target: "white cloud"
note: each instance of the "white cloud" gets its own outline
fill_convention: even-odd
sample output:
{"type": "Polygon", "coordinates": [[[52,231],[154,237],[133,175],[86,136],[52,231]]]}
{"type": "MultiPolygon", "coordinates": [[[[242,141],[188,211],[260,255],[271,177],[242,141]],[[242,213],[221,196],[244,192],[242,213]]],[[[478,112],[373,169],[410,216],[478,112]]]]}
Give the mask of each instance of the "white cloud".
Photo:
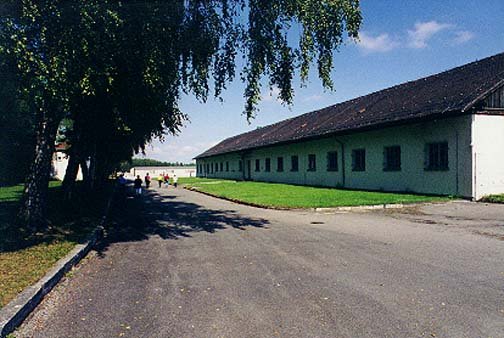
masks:
{"type": "Polygon", "coordinates": [[[434,20],[426,22],[417,22],[414,26],[414,30],[408,30],[409,42],[409,46],[413,48],[419,49],[427,47],[427,42],[436,34],[442,31],[453,27],[453,25],[445,23],[440,23],[434,20]]]}
{"type": "Polygon", "coordinates": [[[360,48],[365,52],[369,53],[378,52],[387,52],[399,46],[399,42],[391,38],[386,32],[376,36],[372,36],[364,32],[359,32],[359,40],[356,42],[359,48],[360,48]]]}
{"type": "Polygon", "coordinates": [[[321,95],[315,94],[313,95],[312,95],[302,98],[302,102],[314,102],[319,101],[323,99],[323,96],[321,95]]]}
{"type": "Polygon", "coordinates": [[[459,31],[455,32],[455,38],[453,39],[453,43],[459,45],[459,44],[463,44],[471,40],[475,37],[475,34],[469,31],[459,31]]]}

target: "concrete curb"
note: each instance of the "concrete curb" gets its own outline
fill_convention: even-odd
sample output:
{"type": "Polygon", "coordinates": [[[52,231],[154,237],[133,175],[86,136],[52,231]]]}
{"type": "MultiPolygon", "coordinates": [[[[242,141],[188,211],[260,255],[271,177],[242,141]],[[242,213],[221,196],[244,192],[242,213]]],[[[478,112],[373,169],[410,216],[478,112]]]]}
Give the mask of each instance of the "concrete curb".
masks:
{"type": "Polygon", "coordinates": [[[13,300],[0,310],[0,337],[4,338],[23,322],[23,321],[36,307],[40,303],[44,296],[50,292],[67,272],[83,258],[84,258],[91,249],[103,235],[104,228],[101,224],[95,230],[86,243],[77,245],[74,249],[63,258],[58,261],[54,266],[43,278],[33,285],[26,288],[13,300]]]}
{"type": "Polygon", "coordinates": [[[183,187],[184,189],[202,194],[208,196],[247,206],[252,207],[263,209],[273,210],[292,211],[300,211],[325,212],[354,211],[376,210],[385,209],[399,209],[409,207],[421,206],[438,204],[443,203],[451,202],[453,201],[431,202],[395,203],[389,204],[366,205],[352,206],[331,207],[313,208],[293,208],[273,207],[260,205],[256,204],[214,195],[210,193],[204,192],[197,189],[187,187],[183,187]]]}

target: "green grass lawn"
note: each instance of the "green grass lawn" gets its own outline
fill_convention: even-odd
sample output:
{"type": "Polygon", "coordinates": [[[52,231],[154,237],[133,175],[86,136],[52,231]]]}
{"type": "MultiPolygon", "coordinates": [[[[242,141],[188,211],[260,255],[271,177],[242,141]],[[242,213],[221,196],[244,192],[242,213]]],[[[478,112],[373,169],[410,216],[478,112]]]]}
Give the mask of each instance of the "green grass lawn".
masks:
{"type": "Polygon", "coordinates": [[[261,206],[277,208],[310,208],[333,207],[383,204],[402,203],[431,202],[448,200],[448,197],[441,197],[412,194],[358,191],[329,188],[323,188],[274,183],[254,182],[248,182],[228,180],[193,178],[180,178],[180,184],[190,188],[216,196],[232,200],[261,206]]]}
{"type": "Polygon", "coordinates": [[[99,220],[107,194],[90,202],[79,195],[73,203],[62,203],[61,182],[50,182],[49,199],[49,218],[52,222],[50,230],[46,233],[33,235],[29,235],[24,229],[15,226],[14,221],[19,206],[18,204],[24,186],[20,185],[0,188],[0,248],[0,308],[4,306],[26,287],[36,282],[60,259],[73,249],[77,243],[84,241],[89,235],[99,220]]]}

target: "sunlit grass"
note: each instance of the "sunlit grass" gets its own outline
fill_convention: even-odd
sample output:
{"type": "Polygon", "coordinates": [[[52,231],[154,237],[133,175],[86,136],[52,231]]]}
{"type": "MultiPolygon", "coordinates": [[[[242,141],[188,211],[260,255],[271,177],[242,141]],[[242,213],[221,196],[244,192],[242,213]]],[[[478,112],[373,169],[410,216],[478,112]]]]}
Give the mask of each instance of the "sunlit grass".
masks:
{"type": "Polygon", "coordinates": [[[273,183],[212,179],[192,178],[181,180],[181,184],[196,190],[228,199],[266,207],[281,208],[313,208],[370,205],[404,203],[430,202],[448,200],[444,197],[397,193],[377,192],[348,190],[332,188],[325,188],[273,183]]]}

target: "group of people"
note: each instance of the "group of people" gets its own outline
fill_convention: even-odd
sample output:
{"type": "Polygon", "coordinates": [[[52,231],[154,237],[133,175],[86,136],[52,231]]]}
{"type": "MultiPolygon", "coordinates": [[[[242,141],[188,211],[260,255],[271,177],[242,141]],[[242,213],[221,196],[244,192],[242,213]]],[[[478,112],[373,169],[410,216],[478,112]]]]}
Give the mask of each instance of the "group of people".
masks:
{"type": "MultiPolygon", "coordinates": [[[[143,182],[139,174],[134,181],[134,185],[135,193],[137,196],[142,195],[142,186],[144,182],[145,180],[145,188],[149,190],[151,182],[152,181],[151,177],[148,172],[144,178],[143,182]]],[[[170,176],[167,174],[160,174],[157,178],[158,183],[158,187],[161,188],[164,182],[164,186],[167,187],[170,185],[170,176]]],[[[171,179],[175,188],[178,186],[178,178],[175,174],[171,179]]]]}

